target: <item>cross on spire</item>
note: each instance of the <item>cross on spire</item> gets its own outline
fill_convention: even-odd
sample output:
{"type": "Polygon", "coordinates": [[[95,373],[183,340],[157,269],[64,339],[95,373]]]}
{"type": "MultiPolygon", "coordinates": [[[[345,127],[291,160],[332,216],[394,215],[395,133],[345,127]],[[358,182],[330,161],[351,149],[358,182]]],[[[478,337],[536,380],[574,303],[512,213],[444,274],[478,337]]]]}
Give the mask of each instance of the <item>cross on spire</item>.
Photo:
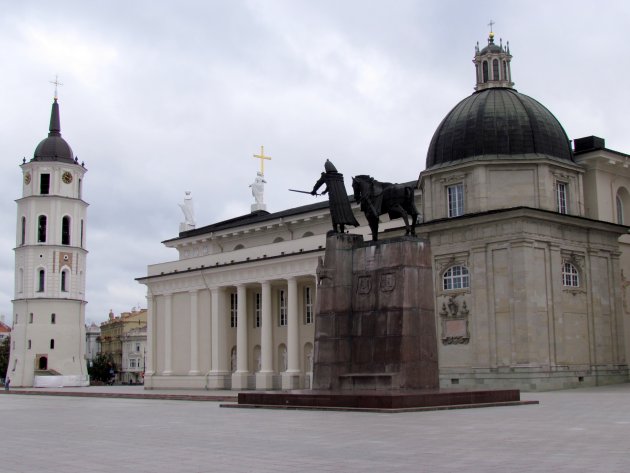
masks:
{"type": "Polygon", "coordinates": [[[261,145],[261,148],[260,155],[254,154],[253,157],[257,159],[260,159],[260,174],[264,176],[264,161],[267,160],[271,160],[271,156],[265,156],[264,153],[264,146],[261,145]]]}
{"type": "Polygon", "coordinates": [[[496,23],[492,20],[491,19],[488,25],[490,28],[490,33],[493,33],[493,25],[496,23]]]}
{"type": "Polygon", "coordinates": [[[57,101],[58,97],[58,86],[60,86],[64,85],[63,83],[59,82],[58,77],[58,75],[56,75],[54,81],[48,81],[51,83],[55,85],[54,98],[55,101],[57,101]]]}

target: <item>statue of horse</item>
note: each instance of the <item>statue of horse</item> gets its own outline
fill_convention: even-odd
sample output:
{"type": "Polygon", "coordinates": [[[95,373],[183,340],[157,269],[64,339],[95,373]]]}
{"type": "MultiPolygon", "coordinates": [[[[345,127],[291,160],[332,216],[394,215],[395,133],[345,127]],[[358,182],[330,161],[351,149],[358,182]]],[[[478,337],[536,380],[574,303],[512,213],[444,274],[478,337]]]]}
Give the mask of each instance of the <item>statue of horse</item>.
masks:
{"type": "Polygon", "coordinates": [[[414,200],[414,187],[398,184],[380,182],[367,175],[359,175],[352,178],[352,184],[355,200],[360,203],[360,207],[367,219],[371,230],[373,242],[378,240],[379,215],[388,214],[390,219],[401,218],[405,221],[406,235],[415,235],[415,227],[418,215],[414,200]]]}

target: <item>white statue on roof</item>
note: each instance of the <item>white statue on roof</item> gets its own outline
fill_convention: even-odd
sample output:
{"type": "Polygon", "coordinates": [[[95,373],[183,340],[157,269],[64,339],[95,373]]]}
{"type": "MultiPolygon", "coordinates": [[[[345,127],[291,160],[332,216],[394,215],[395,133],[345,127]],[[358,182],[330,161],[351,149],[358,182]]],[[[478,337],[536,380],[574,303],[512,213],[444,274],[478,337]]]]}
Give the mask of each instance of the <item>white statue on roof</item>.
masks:
{"type": "Polygon", "coordinates": [[[257,175],[254,182],[249,186],[252,190],[252,194],[255,200],[255,203],[251,205],[251,212],[262,210],[266,210],[266,205],[264,202],[264,185],[266,182],[261,172],[257,172],[257,175]]]}
{"type": "Polygon", "coordinates": [[[185,191],[184,203],[178,204],[184,214],[185,221],[180,223],[180,232],[190,230],[195,228],[196,224],[195,224],[193,203],[191,195],[191,191],[185,191]]]}

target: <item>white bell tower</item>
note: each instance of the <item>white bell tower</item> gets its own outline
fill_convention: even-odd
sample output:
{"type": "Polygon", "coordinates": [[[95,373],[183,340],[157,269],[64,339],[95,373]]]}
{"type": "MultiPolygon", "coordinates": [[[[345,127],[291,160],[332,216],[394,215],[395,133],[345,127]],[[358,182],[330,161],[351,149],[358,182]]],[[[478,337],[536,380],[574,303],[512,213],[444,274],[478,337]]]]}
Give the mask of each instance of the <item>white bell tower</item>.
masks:
{"type": "Polygon", "coordinates": [[[85,276],[87,251],[85,247],[86,217],[87,204],[82,198],[82,187],[86,168],[73,155],[72,150],[60,133],[59,106],[55,92],[48,137],[39,143],[31,160],[22,164],[22,197],[17,200],[17,223],[15,257],[15,292],[13,304],[13,324],[10,359],[7,375],[12,386],[84,386],[89,384],[85,356],[85,276]]]}

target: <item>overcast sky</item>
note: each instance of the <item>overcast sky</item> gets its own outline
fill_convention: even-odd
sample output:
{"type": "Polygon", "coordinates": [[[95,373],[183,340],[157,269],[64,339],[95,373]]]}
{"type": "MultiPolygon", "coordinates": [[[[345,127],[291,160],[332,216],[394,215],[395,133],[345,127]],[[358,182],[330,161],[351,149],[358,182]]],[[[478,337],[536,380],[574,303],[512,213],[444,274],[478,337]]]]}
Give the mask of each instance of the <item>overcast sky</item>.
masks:
{"type": "Polygon", "coordinates": [[[59,90],[62,135],[88,170],[84,183],[84,198],[89,204],[87,224],[87,321],[105,321],[110,308],[117,314],[135,306],[146,307],[145,287],[136,282],[150,264],[177,259],[177,251],[163,247],[160,241],[176,237],[183,215],[178,206],[187,190],[192,191],[198,227],[249,212],[253,200],[249,187],[260,165],[252,156],[262,146],[273,159],[265,164],[265,198],[269,212],[314,202],[314,197],[288,192],[287,188],[310,189],[329,157],[346,177],[368,173],[381,180],[400,182],[418,178],[433,131],[452,107],[474,91],[474,44],[487,45],[488,23],[492,18],[497,40],[510,41],[515,89],[540,101],[557,116],[570,138],[595,135],[605,138],[608,148],[630,153],[629,111],[630,1],[406,1],[336,0],[184,1],[0,1],[0,6],[1,113],[0,210],[0,312],[10,320],[14,291],[15,201],[22,193],[21,157],[32,158],[35,147],[47,134],[56,73],[63,85],[59,90]]]}

